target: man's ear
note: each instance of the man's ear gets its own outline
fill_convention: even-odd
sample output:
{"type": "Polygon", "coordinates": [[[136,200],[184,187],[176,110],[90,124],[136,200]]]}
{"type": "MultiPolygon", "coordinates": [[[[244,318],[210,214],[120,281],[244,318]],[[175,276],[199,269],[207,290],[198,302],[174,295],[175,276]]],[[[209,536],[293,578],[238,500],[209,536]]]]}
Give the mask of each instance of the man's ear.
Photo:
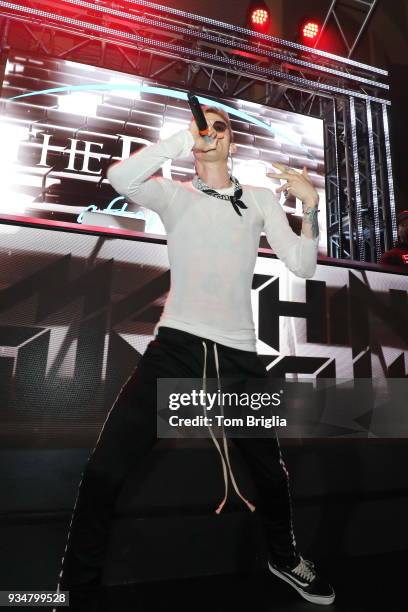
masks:
{"type": "Polygon", "coordinates": [[[229,148],[230,154],[235,154],[237,151],[237,145],[235,143],[231,143],[229,148]]]}

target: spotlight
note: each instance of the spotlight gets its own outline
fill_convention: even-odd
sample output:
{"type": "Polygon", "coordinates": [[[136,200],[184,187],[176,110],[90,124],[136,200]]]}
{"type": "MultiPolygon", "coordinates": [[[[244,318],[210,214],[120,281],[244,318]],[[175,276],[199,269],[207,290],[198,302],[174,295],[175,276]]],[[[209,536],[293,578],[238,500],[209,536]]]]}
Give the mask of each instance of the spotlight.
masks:
{"type": "Polygon", "coordinates": [[[317,39],[319,35],[320,31],[320,25],[317,21],[313,20],[307,20],[302,23],[301,29],[301,36],[305,44],[310,44],[314,43],[317,39]]]}
{"type": "Polygon", "coordinates": [[[248,27],[259,32],[265,32],[268,30],[270,23],[270,13],[264,1],[262,0],[251,0],[248,10],[247,23],[248,27]]]}

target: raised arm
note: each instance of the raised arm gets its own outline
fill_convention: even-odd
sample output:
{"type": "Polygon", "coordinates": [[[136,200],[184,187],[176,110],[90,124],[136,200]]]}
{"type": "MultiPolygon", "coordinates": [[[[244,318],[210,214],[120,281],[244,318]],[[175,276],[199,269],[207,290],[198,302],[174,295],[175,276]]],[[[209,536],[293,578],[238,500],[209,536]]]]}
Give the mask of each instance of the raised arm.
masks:
{"type": "Polygon", "coordinates": [[[276,198],[273,206],[265,217],[265,230],[269,243],[279,257],[294,274],[301,277],[309,278],[313,276],[316,269],[319,238],[318,209],[319,197],[306,168],[300,172],[275,161],[272,165],[279,169],[280,173],[272,172],[267,173],[267,176],[287,181],[276,190],[276,193],[284,192],[288,194],[290,193],[302,201],[303,217],[300,237],[291,229],[285,213],[276,198]]]}
{"type": "Polygon", "coordinates": [[[306,236],[303,232],[303,227],[300,235],[296,234],[292,229],[289,223],[285,212],[280,204],[276,195],[269,189],[259,189],[260,202],[264,215],[264,230],[269,244],[279,258],[283,261],[287,268],[297,276],[305,278],[312,278],[316,270],[319,235],[312,237],[306,236]]]}
{"type": "Polygon", "coordinates": [[[163,177],[151,177],[168,159],[175,159],[185,157],[189,154],[194,144],[194,139],[190,129],[183,129],[168,138],[157,143],[146,146],[132,155],[128,159],[117,162],[108,168],[107,177],[113,188],[120,194],[125,196],[128,200],[162,215],[171,202],[177,190],[177,183],[163,177]]]}

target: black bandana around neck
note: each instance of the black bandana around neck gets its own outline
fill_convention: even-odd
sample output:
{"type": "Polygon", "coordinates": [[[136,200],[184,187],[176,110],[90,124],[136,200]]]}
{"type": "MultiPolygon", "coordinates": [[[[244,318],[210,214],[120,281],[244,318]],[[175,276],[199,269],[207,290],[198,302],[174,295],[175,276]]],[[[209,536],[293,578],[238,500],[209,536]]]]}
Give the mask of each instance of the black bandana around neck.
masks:
{"type": "Polygon", "coordinates": [[[212,189],[205,184],[197,174],[191,183],[198,189],[209,195],[222,199],[230,201],[234,209],[239,216],[243,216],[238,208],[245,209],[249,208],[240,200],[242,196],[243,191],[238,179],[232,176],[230,178],[235,188],[234,195],[232,196],[218,193],[216,190],[212,189]]]}

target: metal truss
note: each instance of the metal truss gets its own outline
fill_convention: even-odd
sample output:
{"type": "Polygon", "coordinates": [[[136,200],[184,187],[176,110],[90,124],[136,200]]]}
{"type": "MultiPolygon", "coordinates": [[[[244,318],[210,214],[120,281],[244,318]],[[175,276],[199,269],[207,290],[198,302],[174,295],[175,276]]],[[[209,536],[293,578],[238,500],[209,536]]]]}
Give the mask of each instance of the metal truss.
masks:
{"type": "Polygon", "coordinates": [[[346,0],[332,0],[319,35],[313,47],[317,47],[326,28],[330,21],[333,21],[343,41],[348,58],[350,58],[355,50],[361,38],[378,3],[378,0],[346,0]],[[358,30],[354,33],[353,40],[347,31],[350,31],[350,19],[344,15],[344,11],[352,12],[358,23],[358,30]]]}
{"type": "Polygon", "coordinates": [[[388,129],[388,111],[386,105],[373,105],[369,102],[362,103],[352,97],[348,100],[335,100],[330,104],[325,104],[326,181],[328,233],[330,237],[329,242],[329,251],[331,256],[356,260],[377,262],[382,252],[392,247],[397,239],[397,232],[388,129]]]}
{"type": "Polygon", "coordinates": [[[387,71],[292,42],[145,1],[127,2],[125,6],[102,0],[96,4],[80,0],[66,0],[58,3],[58,13],[52,0],[13,2],[0,1],[0,13],[2,17],[1,50],[13,49],[51,58],[61,58],[129,73],[183,90],[190,90],[215,98],[241,99],[323,119],[325,127],[328,252],[332,257],[376,262],[383,251],[393,245],[397,238],[388,120],[388,96],[387,71]]]}

